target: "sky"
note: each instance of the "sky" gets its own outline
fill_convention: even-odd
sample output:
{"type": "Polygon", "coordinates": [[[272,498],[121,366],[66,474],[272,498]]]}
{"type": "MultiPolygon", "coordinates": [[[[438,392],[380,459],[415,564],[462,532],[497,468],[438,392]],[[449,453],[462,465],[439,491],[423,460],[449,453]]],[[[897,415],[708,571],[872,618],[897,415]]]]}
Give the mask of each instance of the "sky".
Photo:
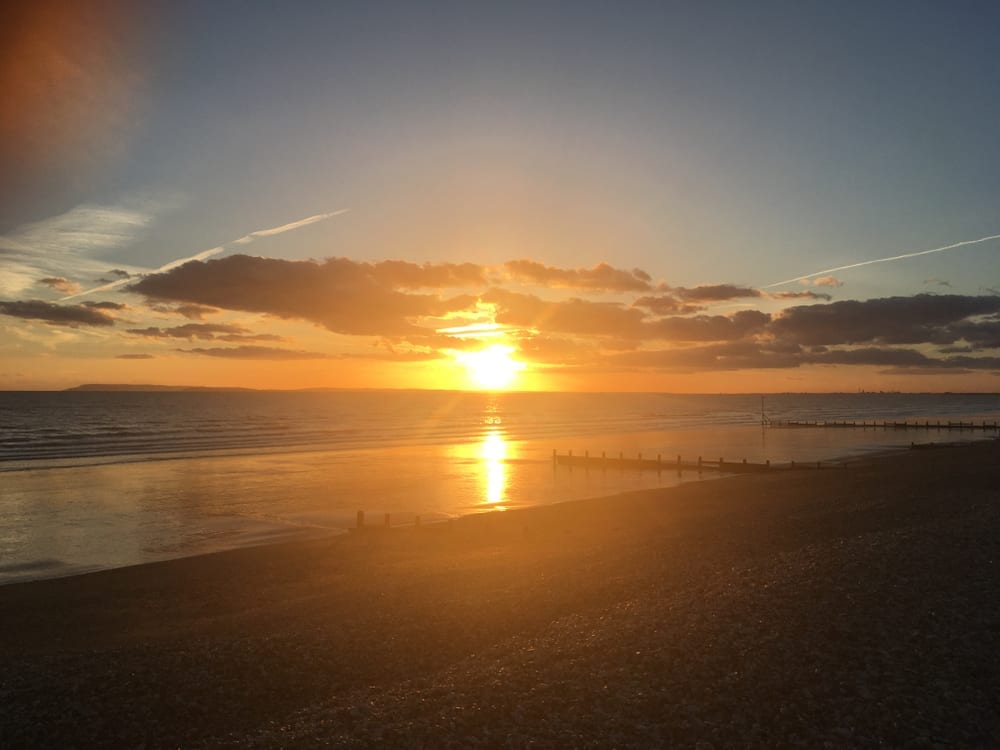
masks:
{"type": "Polygon", "coordinates": [[[89,382],[267,388],[361,387],[704,392],[858,391],[1000,391],[1000,62],[995,43],[1000,13],[995,3],[867,2],[453,2],[36,2],[6,3],[0,14],[0,327],[0,389],[59,389],[89,382]]]}

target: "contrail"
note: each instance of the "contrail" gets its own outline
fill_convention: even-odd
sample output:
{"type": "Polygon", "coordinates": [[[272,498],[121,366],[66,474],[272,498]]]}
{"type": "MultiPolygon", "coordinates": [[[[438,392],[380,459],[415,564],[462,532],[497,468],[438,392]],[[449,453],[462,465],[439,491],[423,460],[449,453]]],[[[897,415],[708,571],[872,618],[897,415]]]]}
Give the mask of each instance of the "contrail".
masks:
{"type": "Polygon", "coordinates": [[[969,245],[977,244],[993,240],[1000,239],[1000,233],[976,239],[963,241],[941,247],[883,258],[869,260],[827,269],[803,275],[770,284],[761,288],[770,288],[808,279],[836,272],[874,264],[900,260],[930,254],[937,253],[969,245]]]}
{"type": "MultiPolygon", "coordinates": [[[[150,274],[165,272],[192,261],[205,259],[225,251],[228,246],[237,244],[242,245],[250,243],[261,237],[272,236],[296,229],[348,212],[348,207],[338,210],[312,216],[276,227],[257,230],[235,240],[200,252],[193,255],[172,261],[148,272],[150,274]]],[[[111,290],[132,282],[134,278],[127,278],[112,282],[87,290],[63,297],[58,301],[63,301],[99,292],[111,290]]]]}

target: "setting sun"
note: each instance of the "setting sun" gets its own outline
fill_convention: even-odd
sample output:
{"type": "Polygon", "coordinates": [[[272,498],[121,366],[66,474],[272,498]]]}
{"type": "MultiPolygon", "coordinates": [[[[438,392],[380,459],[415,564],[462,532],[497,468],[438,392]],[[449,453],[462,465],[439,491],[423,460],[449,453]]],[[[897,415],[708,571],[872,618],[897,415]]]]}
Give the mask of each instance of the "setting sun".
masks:
{"type": "Polygon", "coordinates": [[[510,356],[514,349],[508,346],[494,344],[485,349],[471,352],[461,352],[456,359],[465,367],[472,382],[478,387],[488,389],[501,389],[510,387],[520,371],[524,369],[524,363],[515,360],[510,356]]]}

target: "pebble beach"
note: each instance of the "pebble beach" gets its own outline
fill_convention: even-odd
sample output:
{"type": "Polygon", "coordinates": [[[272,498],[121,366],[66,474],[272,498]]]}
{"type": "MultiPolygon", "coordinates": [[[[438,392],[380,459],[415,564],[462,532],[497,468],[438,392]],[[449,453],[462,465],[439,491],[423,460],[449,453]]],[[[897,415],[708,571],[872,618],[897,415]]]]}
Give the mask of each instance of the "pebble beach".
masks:
{"type": "Polygon", "coordinates": [[[0,588],[0,743],[6,748],[470,748],[820,747],[992,748],[1000,743],[1000,442],[986,442],[899,452],[824,471],[772,471],[596,499],[460,518],[452,522],[258,547],[0,588]]]}

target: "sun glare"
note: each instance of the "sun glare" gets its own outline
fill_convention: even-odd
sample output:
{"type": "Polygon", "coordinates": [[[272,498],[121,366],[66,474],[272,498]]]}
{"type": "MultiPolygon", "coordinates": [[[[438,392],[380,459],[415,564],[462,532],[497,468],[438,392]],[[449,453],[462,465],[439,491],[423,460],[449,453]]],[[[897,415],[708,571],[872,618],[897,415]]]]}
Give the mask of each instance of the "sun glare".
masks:
{"type": "Polygon", "coordinates": [[[458,354],[458,360],[466,369],[470,379],[476,386],[486,389],[504,389],[511,385],[520,371],[524,369],[524,363],[515,360],[510,356],[514,349],[508,346],[495,344],[481,350],[470,352],[462,352],[458,354]]]}

